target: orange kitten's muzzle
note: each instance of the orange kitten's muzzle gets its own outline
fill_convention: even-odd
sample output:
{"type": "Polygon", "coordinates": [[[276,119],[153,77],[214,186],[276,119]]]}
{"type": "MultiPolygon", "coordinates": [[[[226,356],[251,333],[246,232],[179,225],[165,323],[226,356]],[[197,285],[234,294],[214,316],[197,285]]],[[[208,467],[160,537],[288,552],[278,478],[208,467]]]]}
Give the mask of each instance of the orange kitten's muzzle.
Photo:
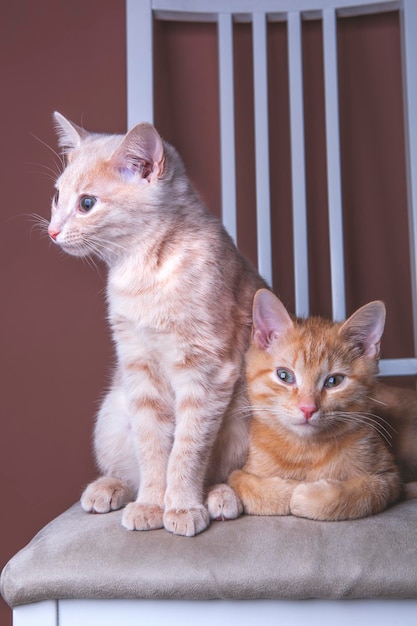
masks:
{"type": "Polygon", "coordinates": [[[313,404],[304,404],[297,407],[300,409],[304,416],[306,421],[309,421],[318,410],[317,406],[313,404]]]}

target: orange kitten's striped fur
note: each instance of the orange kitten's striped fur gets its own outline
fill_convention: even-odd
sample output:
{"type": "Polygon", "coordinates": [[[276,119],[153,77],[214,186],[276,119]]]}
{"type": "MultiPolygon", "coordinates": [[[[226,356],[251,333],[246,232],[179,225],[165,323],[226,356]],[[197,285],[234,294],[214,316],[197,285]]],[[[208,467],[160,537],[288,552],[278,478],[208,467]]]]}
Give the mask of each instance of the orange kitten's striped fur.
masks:
{"type": "Polygon", "coordinates": [[[233,518],[240,513],[240,502],[224,482],[232,469],[242,466],[247,450],[248,417],[243,358],[249,343],[253,295],[264,283],[247,261],[241,256],[219,222],[204,208],[189,181],[178,153],[148,124],[139,124],[124,136],[91,134],[56,114],[61,146],[66,149],[68,164],[58,181],[49,229],[50,237],[65,251],[76,256],[97,255],[107,263],[109,270],[107,297],[117,359],[113,382],[99,412],[95,432],[96,459],[103,476],[87,487],[80,501],[85,510],[103,513],[127,505],[121,518],[125,528],[143,530],[163,527],[177,534],[191,536],[207,528],[210,517],[233,518]],[[208,505],[203,504],[208,491],[208,505]]]}
{"type": "MultiPolygon", "coordinates": [[[[248,459],[243,469],[234,471],[228,482],[240,496],[246,514],[293,515],[322,520],[336,520],[356,518],[379,512],[397,500],[402,492],[400,472],[388,447],[391,427],[374,413],[379,408],[385,408],[386,416],[393,419],[386,401],[395,403],[401,392],[376,384],[380,342],[385,320],[385,306],[380,302],[373,302],[361,308],[342,324],[329,322],[319,318],[293,321],[280,301],[268,290],[262,289],[256,294],[254,303],[252,343],[247,355],[248,392],[253,410],[248,459]]],[[[408,479],[416,479],[417,394],[413,391],[414,452],[406,451],[403,443],[396,450],[410,469],[408,479]]]]}

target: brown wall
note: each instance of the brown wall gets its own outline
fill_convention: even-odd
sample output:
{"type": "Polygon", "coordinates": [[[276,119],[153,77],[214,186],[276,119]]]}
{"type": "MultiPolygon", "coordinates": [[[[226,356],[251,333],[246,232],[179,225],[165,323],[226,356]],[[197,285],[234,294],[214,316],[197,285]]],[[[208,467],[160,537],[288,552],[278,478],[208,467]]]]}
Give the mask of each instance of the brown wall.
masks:
{"type": "MultiPolygon", "coordinates": [[[[104,267],[96,271],[81,261],[58,253],[38,229],[30,214],[48,217],[56,159],[47,145],[56,148],[50,116],[55,108],[92,131],[123,132],[126,126],[124,0],[40,0],[3,3],[0,13],[1,158],[0,265],[3,305],[1,309],[1,405],[0,472],[2,489],[0,567],[48,521],[78,499],[82,486],[95,475],[90,443],[94,414],[110,370],[113,353],[105,320],[104,267]]],[[[350,310],[374,298],[386,300],[389,310],[384,356],[410,355],[411,323],[407,268],[402,120],[397,16],[345,20],[339,30],[343,172],[348,269],[348,305],[350,310]]],[[[220,212],[216,47],[214,26],[160,24],[156,29],[157,94],[156,122],[161,134],[178,147],[201,194],[216,214],[220,212]]],[[[320,23],[312,22],[304,26],[305,87],[310,225],[312,308],[315,313],[329,313],[326,201],[320,23]]],[[[270,99],[271,156],[274,239],[275,288],[289,306],[293,306],[288,112],[285,26],[270,25],[269,60],[279,59],[277,70],[269,77],[277,82],[270,99]]],[[[253,105],[248,93],[251,69],[251,27],[243,24],[235,27],[237,114],[238,199],[240,208],[239,243],[243,251],[255,260],[253,161],[253,105]]],[[[1,603],[0,624],[10,623],[10,614],[1,603]]]]}
{"type": "MultiPolygon", "coordinates": [[[[0,560],[1,566],[47,522],[77,500],[81,489],[95,474],[90,445],[93,416],[111,364],[111,347],[106,327],[103,291],[104,277],[84,263],[58,253],[40,232],[30,215],[35,213],[48,218],[57,160],[47,145],[56,148],[51,117],[55,109],[94,130],[123,132],[126,126],[125,43],[124,0],[18,0],[2,4],[0,9],[1,169],[0,265],[2,298],[0,331],[1,395],[0,475],[2,494],[0,518],[1,531],[0,560]]],[[[1,601],[0,625],[10,624],[10,613],[1,601]]]]}

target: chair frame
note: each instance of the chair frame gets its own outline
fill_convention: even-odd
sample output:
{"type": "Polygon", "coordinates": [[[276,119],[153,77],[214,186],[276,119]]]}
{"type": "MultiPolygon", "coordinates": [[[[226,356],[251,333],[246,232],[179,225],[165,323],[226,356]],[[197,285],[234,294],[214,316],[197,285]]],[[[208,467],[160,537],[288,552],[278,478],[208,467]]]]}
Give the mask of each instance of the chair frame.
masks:
{"type": "Polygon", "coordinates": [[[370,618],[380,626],[390,626],[397,622],[404,626],[415,626],[415,619],[417,612],[417,600],[366,600],[247,600],[243,601],[221,600],[202,601],[172,600],[53,600],[16,607],[13,612],[13,626],[113,626],[117,624],[124,626],[210,626],[214,623],[225,622],[242,626],[251,626],[257,622],[265,626],[276,626],[290,623],[299,626],[307,623],[311,626],[352,626],[368,626],[370,618]]]}

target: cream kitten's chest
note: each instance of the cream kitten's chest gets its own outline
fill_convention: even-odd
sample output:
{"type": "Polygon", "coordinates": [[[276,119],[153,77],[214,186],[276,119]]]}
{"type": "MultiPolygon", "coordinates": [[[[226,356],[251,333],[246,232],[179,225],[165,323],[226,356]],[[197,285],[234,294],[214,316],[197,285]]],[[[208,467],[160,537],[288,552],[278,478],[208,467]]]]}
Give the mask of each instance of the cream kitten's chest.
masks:
{"type": "Polygon", "coordinates": [[[146,263],[132,262],[123,264],[111,270],[109,274],[107,294],[110,323],[121,319],[125,320],[126,325],[130,325],[134,328],[146,328],[156,331],[171,331],[173,327],[184,314],[184,307],[181,307],[181,283],[174,270],[177,261],[174,257],[167,267],[162,267],[157,271],[150,271],[146,263]]]}
{"type": "Polygon", "coordinates": [[[190,351],[190,337],[194,336],[193,332],[194,318],[183,283],[175,274],[175,259],[161,268],[159,272],[151,272],[144,266],[127,264],[110,271],[107,293],[109,317],[118,356],[121,363],[129,363],[142,359],[159,363],[159,367],[170,368],[185,361],[190,351]]]}

